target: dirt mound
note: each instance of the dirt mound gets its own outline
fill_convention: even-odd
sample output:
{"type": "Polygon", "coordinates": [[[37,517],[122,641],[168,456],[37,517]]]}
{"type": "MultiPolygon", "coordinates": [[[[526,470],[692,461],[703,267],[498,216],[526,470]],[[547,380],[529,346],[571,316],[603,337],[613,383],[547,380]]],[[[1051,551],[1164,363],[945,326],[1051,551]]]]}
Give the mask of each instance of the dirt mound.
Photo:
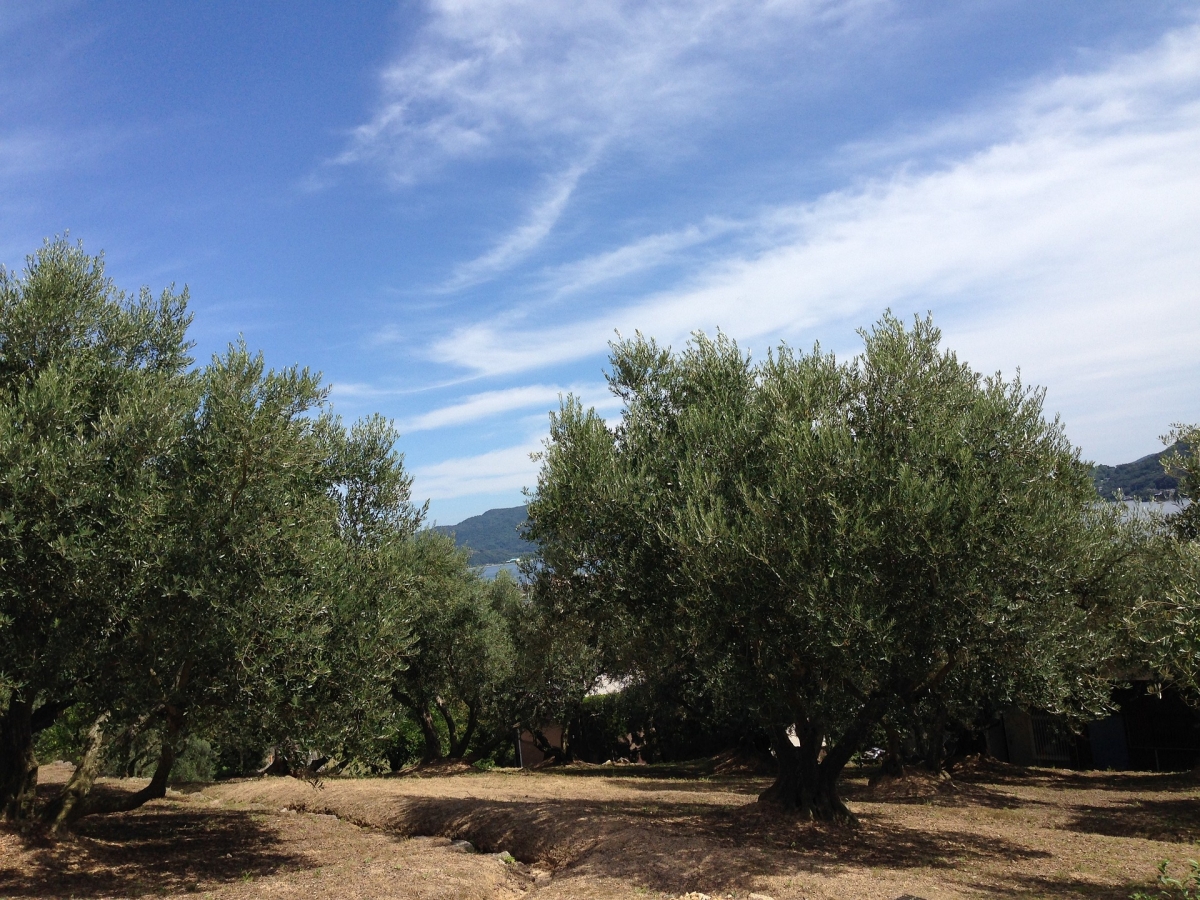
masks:
{"type": "Polygon", "coordinates": [[[918,769],[906,769],[900,776],[879,772],[869,780],[864,798],[878,801],[898,799],[925,798],[942,796],[956,793],[958,788],[947,773],[932,773],[918,769]]]}
{"type": "Polygon", "coordinates": [[[712,771],[714,775],[773,776],[777,773],[776,760],[768,753],[762,753],[746,748],[736,748],[716,755],[712,759],[713,766],[712,771]]]}
{"type": "Polygon", "coordinates": [[[1024,767],[1005,762],[984,754],[972,754],[956,761],[951,766],[951,773],[956,778],[970,778],[985,779],[993,777],[1024,777],[1030,775],[1029,770],[1024,767]]]}
{"type": "Polygon", "coordinates": [[[479,772],[471,764],[463,760],[437,760],[408,767],[394,774],[390,777],[444,777],[479,772]]]}

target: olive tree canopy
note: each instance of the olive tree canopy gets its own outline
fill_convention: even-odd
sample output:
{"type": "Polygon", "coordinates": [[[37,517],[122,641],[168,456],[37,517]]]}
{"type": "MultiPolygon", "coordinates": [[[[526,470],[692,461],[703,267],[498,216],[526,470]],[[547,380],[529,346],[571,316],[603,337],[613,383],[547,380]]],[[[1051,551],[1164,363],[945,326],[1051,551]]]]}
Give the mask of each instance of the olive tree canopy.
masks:
{"type": "Polygon", "coordinates": [[[130,550],[137,532],[159,511],[160,462],[174,450],[187,401],[180,389],[188,364],[186,294],[125,296],[104,275],[103,261],[62,240],[46,243],[19,276],[0,268],[0,811],[14,819],[28,814],[37,777],[32,735],[76,699],[82,687],[96,679],[104,657],[96,651],[143,577],[140,562],[130,550]]]}
{"type": "Polygon", "coordinates": [[[31,819],[37,771],[33,736],[70,707],[73,721],[91,722],[80,764],[63,790],[39,814],[53,828],[87,813],[129,808],[163,793],[180,744],[187,734],[227,735],[253,743],[356,748],[363,725],[392,704],[390,681],[406,664],[412,640],[414,574],[407,549],[425,511],[409,502],[410,486],[390,423],[375,417],[348,429],[328,410],[320,375],[298,367],[274,371],[239,342],[198,371],[190,369],[185,293],[128,298],[104,278],[102,261],[61,240],[45,244],[20,278],[0,270],[0,812],[10,820],[31,819]],[[158,743],[158,763],[149,786],[125,796],[91,794],[104,746],[137,738],[158,743]]]}
{"type": "Polygon", "coordinates": [[[1086,467],[1056,421],[1043,414],[1042,393],[998,376],[982,377],[940,346],[940,334],[928,319],[907,327],[889,315],[863,335],[865,350],[847,363],[818,348],[802,354],[783,346],[757,366],[729,340],[697,337],[679,354],[639,337],[613,345],[610,385],[625,407],[615,428],[569,398],[553,421],[530,514],[529,536],[541,544],[543,589],[608,633],[612,674],[638,680],[665,666],[691,665],[728,708],[750,713],[771,735],[781,774],[762,799],[821,818],[850,818],[835,786],[839,773],[884,718],[958,682],[990,691],[997,702],[1020,701],[1052,710],[1097,707],[1106,695],[1102,666],[1110,655],[1105,570],[1114,547],[1086,467]]]}
{"type": "Polygon", "coordinates": [[[1173,684],[1194,703],[1200,698],[1200,503],[1200,426],[1179,424],[1161,440],[1174,450],[1162,459],[1164,468],[1179,479],[1180,510],[1162,519],[1150,514],[1133,517],[1132,526],[1141,526],[1140,559],[1142,566],[1138,595],[1126,620],[1130,642],[1129,656],[1133,665],[1143,668],[1161,681],[1173,684]]]}

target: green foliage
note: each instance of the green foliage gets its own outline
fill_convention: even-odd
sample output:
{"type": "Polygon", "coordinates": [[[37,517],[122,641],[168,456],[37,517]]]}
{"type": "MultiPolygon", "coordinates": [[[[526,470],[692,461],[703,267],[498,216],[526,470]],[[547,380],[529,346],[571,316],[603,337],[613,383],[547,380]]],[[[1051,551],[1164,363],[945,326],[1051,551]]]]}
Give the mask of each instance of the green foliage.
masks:
{"type": "Polygon", "coordinates": [[[393,718],[390,728],[380,734],[381,755],[386,761],[388,771],[395,772],[420,761],[423,748],[423,738],[421,729],[413,719],[405,713],[393,718]]]}
{"type": "Polygon", "coordinates": [[[414,642],[407,658],[407,667],[394,673],[393,694],[422,729],[425,745],[421,756],[427,761],[445,756],[463,758],[481,731],[491,734],[510,725],[505,719],[503,687],[513,667],[514,649],[504,612],[512,607],[521,591],[507,575],[491,583],[482,581],[467,565],[467,552],[455,548],[452,539],[432,531],[419,532],[405,548],[411,556],[414,642]]]}
{"type": "Polygon", "coordinates": [[[552,723],[564,728],[563,755],[571,756],[571,735],[575,726],[585,715],[584,704],[588,693],[597,686],[605,669],[598,630],[562,602],[563,596],[550,588],[551,579],[534,577],[538,568],[529,561],[525,567],[525,576],[533,579],[533,589],[526,595],[510,590],[513,601],[506,605],[506,617],[512,644],[517,650],[510,679],[504,688],[510,724],[536,734],[552,723]]]}
{"type": "Polygon", "coordinates": [[[211,742],[196,735],[189,735],[183,742],[183,746],[172,768],[171,780],[176,783],[202,783],[214,781],[216,775],[218,762],[217,753],[211,742]]]}
{"type": "Polygon", "coordinates": [[[411,546],[426,509],[409,502],[411,480],[404,471],[402,457],[395,450],[397,435],[390,422],[374,416],[347,430],[332,428],[330,467],[333,479],[330,495],[337,507],[337,536],[320,574],[322,606],[319,660],[313,667],[318,676],[290,701],[293,708],[302,712],[302,721],[293,718],[287,741],[294,745],[321,746],[324,752],[367,768],[380,768],[398,730],[407,724],[392,695],[392,679],[409,664],[421,561],[411,546]]]}
{"type": "Polygon", "coordinates": [[[40,732],[36,737],[35,750],[38,759],[49,761],[63,761],[78,763],[82,755],[86,733],[91,723],[84,710],[77,705],[68,709],[51,725],[40,732]]]}
{"type": "Polygon", "coordinates": [[[146,708],[177,708],[193,728],[202,728],[229,709],[242,708],[268,725],[322,673],[319,656],[328,595],[319,574],[337,554],[332,482],[327,466],[330,420],[308,415],[325,397],[318,378],[305,370],[266,371],[262,358],[237,345],[213,361],[199,377],[198,401],[182,432],[179,450],[169,463],[162,509],[140,541],[148,572],[144,588],[123,611],[121,698],[126,701],[113,724],[130,722],[146,708]]]}
{"type": "Polygon", "coordinates": [[[1140,530],[1139,561],[1139,589],[1125,621],[1130,644],[1129,655],[1133,664],[1148,669],[1163,680],[1173,682],[1191,697],[1200,696],[1200,507],[1197,502],[1200,479],[1200,427],[1178,425],[1162,439],[1172,447],[1162,460],[1163,466],[1178,477],[1181,498],[1192,501],[1179,512],[1162,520],[1152,516],[1143,517],[1129,526],[1140,530]]]}
{"type": "Polygon", "coordinates": [[[1196,502],[1200,497],[1200,426],[1177,424],[1173,431],[1164,436],[1162,441],[1170,445],[1161,462],[1166,473],[1177,479],[1180,497],[1193,502],[1171,518],[1173,529],[1180,540],[1195,541],[1200,540],[1200,507],[1196,502]]]}
{"type": "Polygon", "coordinates": [[[1136,891],[1130,895],[1131,900],[1200,900],[1200,862],[1193,860],[1186,861],[1188,872],[1178,879],[1169,875],[1170,860],[1163,860],[1159,862],[1156,882],[1159,889],[1153,893],[1136,891]]]}
{"type": "Polygon", "coordinates": [[[327,411],[321,377],[305,369],[272,370],[239,342],[198,371],[188,371],[186,293],[129,299],[104,278],[102,261],[57,240],[32,257],[22,278],[0,273],[0,749],[0,804],[12,818],[29,815],[36,731],[42,750],[83,759],[64,802],[51,804],[56,823],[87,809],[91,780],[100,769],[156,770],[149,794],[162,790],[171,769],[188,778],[257,765],[266,746],[298,751],[320,745],[348,758],[371,757],[402,725],[390,687],[408,663],[421,584],[430,577],[414,537],[425,511],[409,502],[410,485],[391,424],[376,416],[347,428],[327,411]]]}
{"type": "Polygon", "coordinates": [[[110,691],[111,644],[121,641],[122,617],[147,578],[140,537],[161,509],[164,461],[173,454],[189,403],[186,294],[125,296],[104,275],[103,262],[62,240],[47,243],[30,259],[22,276],[0,270],[0,687],[8,700],[0,714],[0,807],[10,819],[29,815],[32,802],[32,733],[71,703],[91,704],[94,715],[110,691]]]}
{"type": "Polygon", "coordinates": [[[1110,570],[1115,564],[1113,519],[1095,508],[1091,475],[1057,423],[1043,418],[1040,392],[996,377],[981,377],[939,346],[940,335],[928,320],[907,328],[890,316],[864,335],[864,354],[845,364],[818,350],[800,355],[785,347],[755,367],[730,340],[698,337],[678,356],[640,338],[614,345],[610,386],[626,407],[614,430],[570,398],[554,418],[536,494],[529,506],[530,536],[542,545],[541,591],[603,633],[610,671],[650,683],[687,670],[720,708],[746,710],[782,744],[782,728],[794,726],[807,753],[827,743],[822,784],[805,786],[796,802],[819,814],[839,814],[831,780],[883,717],[935,695],[980,697],[1065,711],[1097,709],[1107,696],[1101,666],[1109,656],[1110,570]]]}
{"type": "Polygon", "coordinates": [[[28,701],[64,695],[93,674],[97,658],[92,642],[109,628],[117,606],[136,588],[138,561],[129,551],[137,528],[154,509],[154,495],[160,479],[158,463],[171,449],[182,408],[178,385],[188,362],[186,294],[125,296],[104,275],[102,262],[61,240],[46,244],[29,262],[23,277],[0,270],[0,684],[28,701]]]}

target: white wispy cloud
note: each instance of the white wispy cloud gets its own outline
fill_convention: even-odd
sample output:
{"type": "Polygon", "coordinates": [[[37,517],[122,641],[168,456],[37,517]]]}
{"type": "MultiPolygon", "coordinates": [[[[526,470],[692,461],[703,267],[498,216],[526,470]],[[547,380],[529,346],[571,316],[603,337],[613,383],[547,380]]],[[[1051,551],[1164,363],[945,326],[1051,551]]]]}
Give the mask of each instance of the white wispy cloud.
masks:
{"type": "Polygon", "coordinates": [[[526,152],[548,159],[580,159],[598,145],[631,136],[668,140],[681,124],[711,117],[724,100],[761,81],[771,48],[793,45],[810,29],[851,29],[887,3],[871,0],[667,0],[648,4],[615,0],[435,0],[429,4],[426,22],[401,57],[383,72],[381,106],[372,119],[359,127],[336,163],[380,163],[397,183],[413,182],[450,160],[526,152]]]}
{"type": "MultiPolygon", "coordinates": [[[[484,373],[528,370],[602,353],[614,328],[630,333],[635,327],[666,341],[678,341],[697,328],[720,328],[746,342],[808,335],[819,324],[877,315],[881,309],[950,311],[954,333],[983,335],[976,344],[981,361],[999,359],[994,348],[1011,346],[1009,359],[1037,372],[1072,366],[1077,383],[1111,370],[1164,374],[1163,351],[1123,340],[1140,329],[1168,330],[1172,355],[1200,339],[1200,112],[1200,28],[1176,31],[1149,51],[1117,59],[1103,69],[1039,83],[991,109],[986,130],[973,114],[970,130],[992,138],[932,170],[913,159],[854,188],[828,194],[814,202],[775,211],[771,223],[778,240],[767,249],[735,254],[709,265],[687,284],[567,323],[532,324],[515,310],[510,318],[461,328],[434,345],[435,358],[484,373]],[[1054,336],[1028,337],[1047,328],[1055,328],[1054,336]]],[[[934,129],[955,132],[952,122],[934,129]]]]}
{"type": "Polygon", "coordinates": [[[475,494],[490,494],[515,491],[535,485],[538,466],[530,456],[541,449],[540,439],[531,439],[525,443],[473,456],[445,460],[434,464],[415,467],[412,471],[414,479],[412,495],[420,499],[443,500],[475,494]]]}
{"type": "Polygon", "coordinates": [[[569,394],[577,395],[586,405],[599,406],[611,405],[611,398],[604,384],[586,384],[567,387],[537,384],[484,392],[468,396],[458,402],[418,415],[401,424],[401,431],[407,433],[459,426],[503,414],[542,406],[546,410],[557,409],[560,399],[569,394]]]}
{"type": "Polygon", "coordinates": [[[687,251],[733,233],[747,230],[751,223],[712,218],[699,224],[668,232],[647,236],[613,250],[600,253],[558,266],[544,274],[544,283],[556,298],[577,294],[615,281],[652,270],[668,264],[687,251]]]}
{"type": "Polygon", "coordinates": [[[24,127],[16,127],[0,131],[0,185],[4,186],[6,194],[30,188],[30,179],[53,175],[57,172],[92,164],[100,158],[121,148],[137,137],[137,130],[108,127],[71,131],[24,127]]]}
{"type": "Polygon", "coordinates": [[[330,396],[335,399],[339,398],[356,399],[369,399],[393,396],[397,394],[397,391],[381,387],[365,382],[336,382],[330,386],[330,396]]]}
{"type": "MultiPolygon", "coordinates": [[[[773,82],[800,78],[795,58],[783,64],[775,50],[795,47],[807,34],[864,33],[860,25],[892,0],[659,0],[650,4],[611,0],[431,0],[422,26],[399,58],[382,72],[379,111],[354,131],[345,150],[329,163],[334,166],[367,164],[381,168],[395,185],[412,185],[454,161],[492,157],[519,158],[537,170],[524,215],[483,254],[456,267],[439,289],[449,293],[485,282],[531,256],[552,232],[576,193],[580,180],[614,146],[661,157],[669,147],[688,148],[690,126],[721,122],[739,97],[768,88],[773,82]]],[[[307,189],[320,189],[329,185],[328,166],[308,177],[307,189]]]]}
{"type": "Polygon", "coordinates": [[[0,179],[25,177],[33,173],[43,172],[54,165],[56,144],[48,136],[25,132],[0,135],[0,179]]]}
{"type": "Polygon", "coordinates": [[[533,207],[525,221],[500,240],[494,247],[482,255],[460,266],[444,286],[443,291],[454,291],[480,283],[508,269],[528,256],[545,240],[561,217],[580,179],[590,166],[591,160],[573,165],[551,181],[545,195],[533,207]]]}

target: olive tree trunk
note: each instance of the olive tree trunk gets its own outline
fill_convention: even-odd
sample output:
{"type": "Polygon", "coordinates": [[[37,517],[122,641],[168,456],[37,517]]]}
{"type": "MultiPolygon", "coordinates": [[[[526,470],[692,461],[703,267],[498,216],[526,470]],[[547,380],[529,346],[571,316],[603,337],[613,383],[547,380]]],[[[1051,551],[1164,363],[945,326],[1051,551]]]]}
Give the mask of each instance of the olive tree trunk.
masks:
{"type": "Polygon", "coordinates": [[[34,751],[33,738],[33,704],[14,694],[0,721],[0,808],[6,821],[19,822],[27,820],[32,816],[38,776],[38,765],[34,751]]]}
{"type": "Polygon", "coordinates": [[[81,761],[60,793],[41,811],[40,819],[53,833],[73,819],[77,808],[90,794],[101,765],[104,742],[104,727],[109,714],[103,713],[92,725],[87,736],[81,761]]]}
{"type": "Polygon", "coordinates": [[[758,802],[779,807],[782,811],[809,819],[850,823],[858,821],[841,799],[838,790],[838,782],[843,766],[830,765],[828,754],[822,759],[823,734],[820,728],[811,726],[797,728],[798,747],[793,743],[785,726],[775,726],[771,733],[771,743],[777,759],[779,770],[775,782],[759,796],[758,802]]]}
{"type": "Polygon", "coordinates": [[[104,716],[97,720],[89,734],[83,760],[61,795],[51,806],[43,817],[53,830],[69,825],[85,816],[130,811],[138,808],[150,801],[164,797],[170,773],[176,758],[176,746],[182,726],[182,717],[173,709],[167,709],[159,760],[150,782],[140,790],[130,793],[94,795],[92,791],[101,760],[104,716]]]}
{"type": "Polygon", "coordinates": [[[479,705],[476,701],[468,706],[468,717],[460,736],[452,740],[449,755],[450,759],[460,759],[464,757],[478,727],[479,717],[479,705]]]}
{"type": "Polygon", "coordinates": [[[798,814],[806,818],[856,825],[858,820],[841,798],[838,791],[838,782],[847,763],[882,717],[886,707],[884,697],[876,696],[867,700],[854,720],[834,745],[826,746],[825,732],[819,723],[801,719],[794,727],[799,746],[792,743],[786,726],[776,725],[771,728],[771,740],[779,765],[779,773],[774,783],[760,795],[759,802],[779,806],[786,812],[798,814]]]}
{"type": "Polygon", "coordinates": [[[423,736],[424,744],[422,755],[422,763],[429,763],[442,758],[442,745],[431,712],[427,706],[420,706],[418,716],[418,722],[423,736]]]}

